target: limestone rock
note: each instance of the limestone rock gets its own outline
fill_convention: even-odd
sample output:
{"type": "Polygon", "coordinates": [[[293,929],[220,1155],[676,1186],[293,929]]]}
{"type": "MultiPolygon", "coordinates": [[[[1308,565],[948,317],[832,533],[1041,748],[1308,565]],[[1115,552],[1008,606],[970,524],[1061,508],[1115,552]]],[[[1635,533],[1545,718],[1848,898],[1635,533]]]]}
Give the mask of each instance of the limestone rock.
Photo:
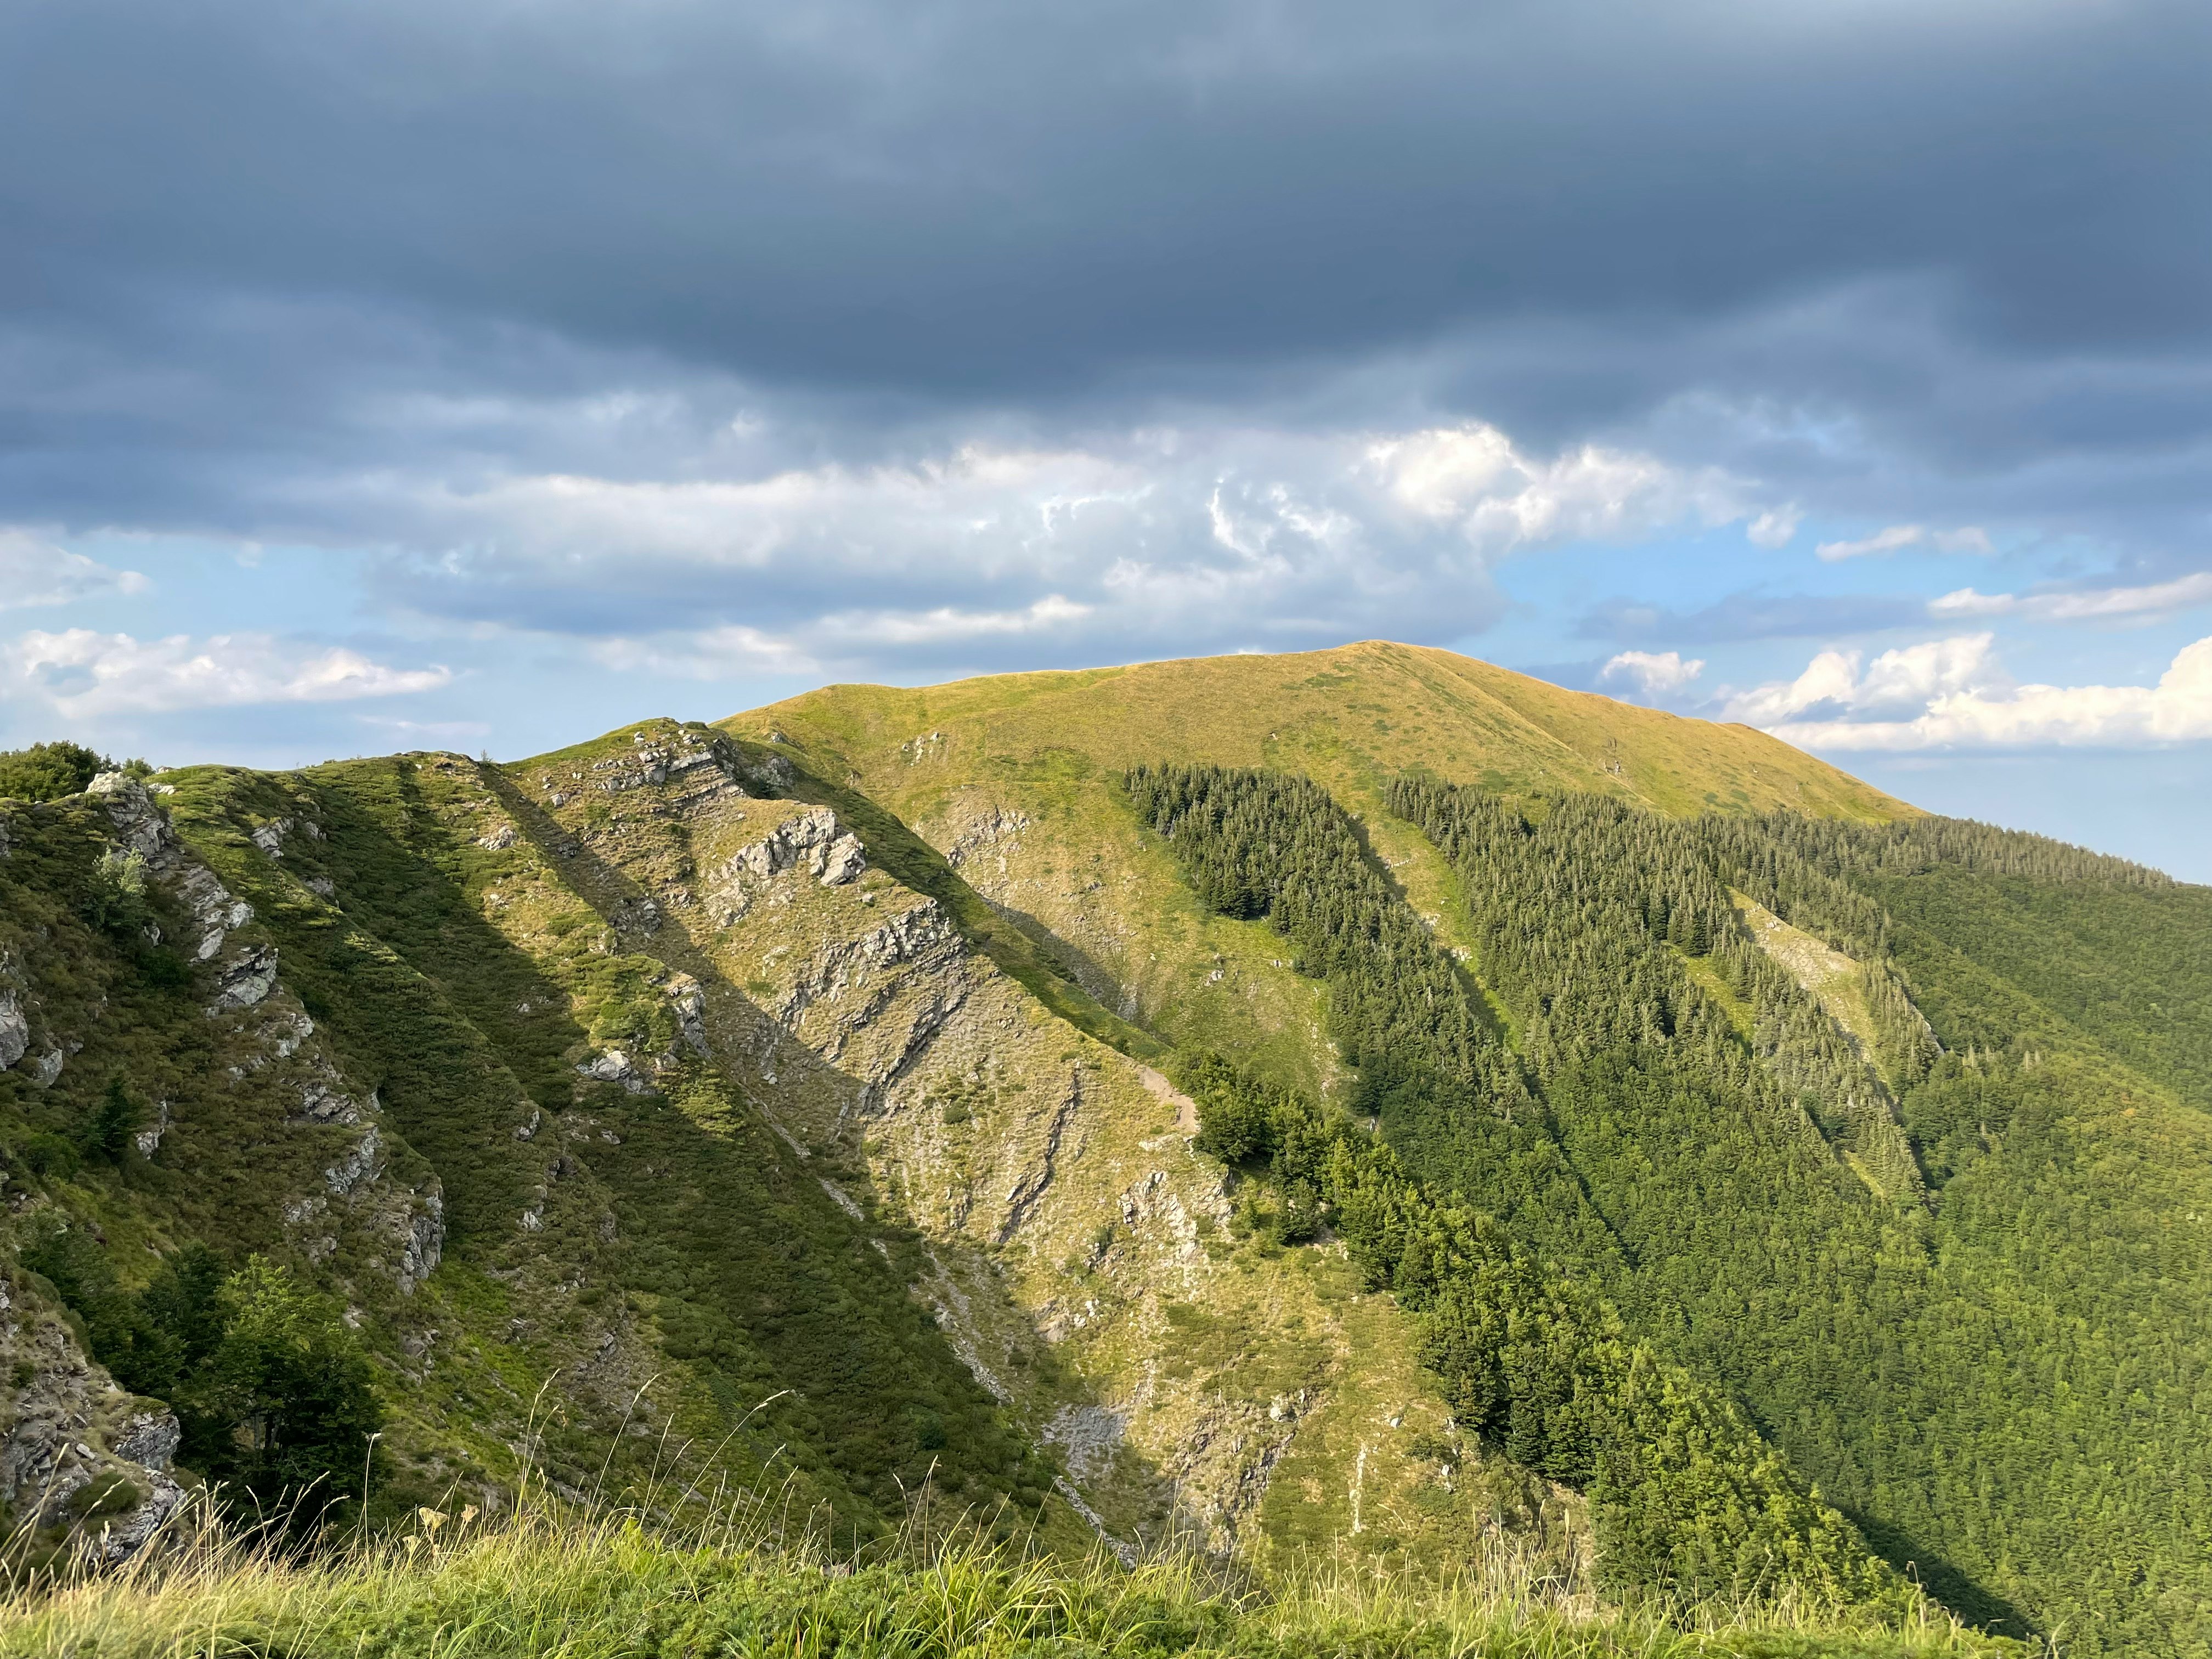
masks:
{"type": "Polygon", "coordinates": [[[254,915],[251,905],[235,898],[212,872],[196,863],[187,867],[176,882],[176,894],[202,931],[195,953],[198,961],[211,961],[222,948],[228,932],[245,925],[254,915]]]}
{"type": "Polygon", "coordinates": [[[15,994],[11,991],[0,991],[0,1069],[10,1068],[21,1060],[29,1045],[29,1028],[27,1019],[21,1008],[15,994]]]}
{"type": "Polygon", "coordinates": [[[85,793],[102,800],[126,850],[138,852],[156,873],[166,873],[177,863],[180,847],[166,814],[143,784],[124,773],[107,773],[96,776],[85,793]]]}
{"type": "Polygon", "coordinates": [[[678,974],[665,987],[678,1026],[680,1041],[702,1060],[710,1056],[704,1018],[706,1003],[704,992],[696,980],[687,975],[678,974]]]}
{"type": "Polygon", "coordinates": [[[325,1180],[333,1195],[344,1196],[374,1176],[381,1139],[375,1126],[370,1125],[351,1152],[337,1164],[325,1171],[325,1180]]]}
{"type": "Polygon", "coordinates": [[[133,1143],[142,1157],[149,1159],[156,1154],[170,1122],[170,1103],[166,1097],[156,1102],[156,1120],[153,1125],[134,1133],[133,1143]]]}
{"type": "Polygon", "coordinates": [[[597,1080],[617,1084],[631,1094],[643,1094],[649,1091],[650,1085],[629,1054],[619,1049],[608,1049],[576,1066],[578,1073],[597,1080]]]}
{"type": "Polygon", "coordinates": [[[707,897],[710,909],[720,914],[724,927],[732,926],[750,911],[755,900],[784,873],[801,869],[830,887],[848,884],[867,868],[865,851],[857,837],[843,829],[830,808],[815,805],[781,822],[758,840],[738,849],[710,874],[707,897]]]}
{"type": "Polygon", "coordinates": [[[271,946],[246,951],[224,966],[214,1012],[252,1006],[260,1003],[274,988],[277,973],[277,951],[271,946]]]}
{"type": "Polygon", "coordinates": [[[167,1412],[139,1413],[131,1417],[115,1437],[112,1446],[116,1455],[158,1472],[166,1473],[170,1469],[182,1435],[179,1422],[173,1413],[167,1412]]]}
{"type": "Polygon", "coordinates": [[[432,1190],[422,1194],[421,1206],[410,1210],[401,1244],[398,1284],[403,1294],[411,1295],[416,1285],[428,1279],[441,1262],[444,1234],[441,1192],[432,1190]]]}

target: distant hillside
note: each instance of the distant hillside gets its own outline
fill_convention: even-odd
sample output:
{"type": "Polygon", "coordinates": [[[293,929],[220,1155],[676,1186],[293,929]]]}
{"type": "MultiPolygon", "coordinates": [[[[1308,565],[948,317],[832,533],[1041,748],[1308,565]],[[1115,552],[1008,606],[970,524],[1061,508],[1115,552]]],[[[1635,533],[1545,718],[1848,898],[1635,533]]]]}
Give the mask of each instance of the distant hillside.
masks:
{"type": "Polygon", "coordinates": [[[1577,692],[1438,649],[1370,642],[1312,653],[1200,659],[1092,670],[995,676],[917,690],[834,685],[723,723],[748,738],[781,728],[856,769],[864,785],[902,799],[949,775],[973,780],[1082,764],[1103,772],[1164,760],[1305,771],[1334,785],[1380,782],[1412,769],[1498,791],[1579,789],[1641,801],[1670,813],[1790,809],[1880,822],[1917,811],[1753,728],[1698,721],[1577,692]]]}

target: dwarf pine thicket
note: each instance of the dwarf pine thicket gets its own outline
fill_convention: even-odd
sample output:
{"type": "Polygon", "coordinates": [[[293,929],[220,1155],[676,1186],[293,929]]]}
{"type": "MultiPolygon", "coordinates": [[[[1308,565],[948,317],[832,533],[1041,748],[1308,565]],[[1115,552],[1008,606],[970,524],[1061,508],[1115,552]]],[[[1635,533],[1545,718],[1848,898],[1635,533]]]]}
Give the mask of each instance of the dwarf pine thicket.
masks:
{"type": "MultiPolygon", "coordinates": [[[[2124,896],[2155,888],[2154,873],[1975,825],[1850,826],[1781,816],[1675,821],[1589,795],[1510,799],[1413,778],[1391,787],[1389,804],[1431,837],[1459,872],[1478,942],[1472,963],[1455,964],[1364,852],[1356,825],[1325,792],[1301,779],[1208,768],[1135,768],[1126,786],[1140,817],[1167,837],[1201,897],[1225,912],[1268,918],[1328,987],[1332,1036],[1358,1073],[1350,1110],[1378,1118],[1386,1148],[1371,1149],[1310,1104],[1273,1097],[1271,1143],[1238,1088],[1206,1088],[1224,1156],[1268,1155],[1286,1215],[1310,1203],[1386,1284],[1410,1272],[1431,1356],[1464,1410],[1548,1472],[1589,1480],[1602,1536],[1710,1475],[1647,1464],[1631,1490],[1587,1449],[1619,1442],[1609,1379],[1547,1375],[1538,1355],[1635,1351],[1629,1366],[1683,1365],[1676,1409],[1705,1411],[1697,1388],[1737,1402],[1790,1468],[1950,1606],[1995,1628],[2065,1628],[2076,1652],[2197,1652],[2211,1586],[2195,1538],[2212,1427],[2197,1386],[2212,1356],[2212,1322],[2156,1194],[2123,1197],[2130,1172],[2099,1169],[2092,1121],[2148,1093],[2086,1031],[1975,961],[1982,933],[1929,927],[1915,883],[2008,884],[2030,894],[2005,914],[2014,933],[2048,925],[2081,883],[2124,896]],[[1752,940],[1731,889],[1858,958],[1859,1041],[1752,940]],[[1460,1206],[1448,1273],[1398,1241],[1410,1224],[1393,1212],[1382,1248],[1355,1196],[1379,1179],[1420,1212],[1460,1206]],[[1914,967],[1942,958],[1946,997],[1915,999],[1914,967]],[[1483,988],[1506,1010],[1512,1042],[1485,1018],[1483,988]]],[[[1765,1451],[1749,1435],[1719,1455],[1735,1480],[1765,1451]]],[[[1708,1515],[1700,1534],[1757,1525],[1741,1504],[1708,1515]]],[[[2106,1000],[2156,998],[2156,985],[2119,981],[2106,1000]]]]}

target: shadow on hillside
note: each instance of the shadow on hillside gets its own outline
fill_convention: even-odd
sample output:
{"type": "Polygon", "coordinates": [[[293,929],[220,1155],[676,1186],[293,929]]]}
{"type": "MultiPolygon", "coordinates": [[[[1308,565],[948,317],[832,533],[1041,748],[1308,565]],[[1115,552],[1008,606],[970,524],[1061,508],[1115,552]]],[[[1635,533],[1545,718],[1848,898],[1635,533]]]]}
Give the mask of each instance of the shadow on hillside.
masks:
{"type": "MultiPolygon", "coordinates": [[[[725,1044],[697,1080],[673,1082],[674,1102],[643,1097],[611,1109],[631,1129],[619,1146],[591,1145],[589,1158],[616,1190],[623,1227],[643,1245],[631,1257],[676,1257],[689,1264],[685,1295],[696,1313],[668,1346],[673,1356],[716,1358],[716,1324],[742,1332],[811,1414],[824,1418],[817,1434],[880,1502],[887,1480],[911,1491],[951,1463],[988,1471],[967,1495],[1004,1489],[1004,1472],[1021,1454],[993,1398],[913,1291],[934,1263],[913,1229],[851,1218],[827,1188],[825,1176],[860,1175],[831,1150],[817,1163],[775,1124],[749,1070],[772,1061],[777,1093],[821,1092],[849,1115],[864,1105],[866,1088],[793,1036],[726,976],[680,910],[584,843],[507,777],[486,766],[483,781],[570,890],[592,905],[629,949],[692,976],[706,994],[717,1025],[737,1033],[736,1054],[725,1044]]],[[[1054,1401],[1073,1406],[1097,1405],[1039,1335],[1031,1357],[1054,1401]]],[[[665,1296],[665,1274],[646,1267],[639,1288],[665,1296]]],[[[1146,1464],[1142,1484],[1164,1496],[1171,1484],[1146,1464]]]]}
{"type": "Polygon", "coordinates": [[[2035,1624],[2017,1607],[1921,1543],[1905,1529],[1860,1514],[1850,1514],[1876,1553],[1920,1583],[1928,1593],[1966,1622],[1992,1635],[2033,1640],[2040,1634],[2035,1624]]]}
{"type": "MultiPolygon", "coordinates": [[[[1456,954],[1439,945],[1452,963],[1453,970],[1468,1006],[1485,1031],[1494,1040],[1504,1045],[1509,1037],[1477,976],[1456,954]]],[[[1376,848],[1364,819],[1346,809],[1345,814],[1367,864],[1383,879],[1393,896],[1416,916],[1421,915],[1393,866],[1376,848]]]]}
{"type": "Polygon", "coordinates": [[[1126,988],[1097,959],[1033,915],[977,891],[978,896],[997,914],[1029,938],[1051,965],[1096,1001],[1109,1010],[1118,1011],[1123,1005],[1126,988]]]}

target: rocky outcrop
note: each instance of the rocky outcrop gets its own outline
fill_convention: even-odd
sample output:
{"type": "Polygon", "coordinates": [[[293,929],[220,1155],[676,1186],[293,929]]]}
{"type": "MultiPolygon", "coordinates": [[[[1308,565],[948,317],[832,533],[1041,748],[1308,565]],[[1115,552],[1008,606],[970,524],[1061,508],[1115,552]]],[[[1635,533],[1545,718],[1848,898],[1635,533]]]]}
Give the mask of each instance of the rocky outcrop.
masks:
{"type": "Polygon", "coordinates": [[[844,830],[830,808],[817,806],[786,819],[762,838],[739,849],[715,874],[709,894],[735,915],[742,915],[758,890],[787,870],[802,867],[825,886],[840,886],[854,881],[866,868],[865,852],[858,838],[844,830]]]}
{"type": "Polygon", "coordinates": [[[11,1068],[22,1060],[29,1047],[30,1031],[27,1018],[21,1008],[16,994],[12,991],[0,991],[0,1069],[11,1068]]]}
{"type": "Polygon", "coordinates": [[[215,874],[203,865],[191,864],[179,873],[174,891],[201,931],[193,955],[200,962],[210,961],[220,952],[228,933],[246,925],[253,916],[252,907],[234,896],[215,874]]]}
{"type": "Polygon", "coordinates": [[[18,1522],[69,1527],[100,1559],[112,1563],[131,1557],[174,1512],[185,1496],[169,1472],[181,1432],[175,1416],[118,1390],[106,1371],[87,1356],[58,1313],[34,1299],[23,1284],[0,1277],[0,1496],[18,1522]]]}
{"type": "Polygon", "coordinates": [[[610,1049],[597,1053],[574,1068],[580,1074],[594,1080],[617,1084],[632,1095],[650,1092],[652,1086],[630,1054],[623,1050],[610,1049]]]}
{"type": "Polygon", "coordinates": [[[262,1002],[275,987],[277,977],[277,953],[274,946],[245,950],[226,963],[220,971],[216,999],[208,1012],[212,1014],[252,1007],[262,1002]]]}

